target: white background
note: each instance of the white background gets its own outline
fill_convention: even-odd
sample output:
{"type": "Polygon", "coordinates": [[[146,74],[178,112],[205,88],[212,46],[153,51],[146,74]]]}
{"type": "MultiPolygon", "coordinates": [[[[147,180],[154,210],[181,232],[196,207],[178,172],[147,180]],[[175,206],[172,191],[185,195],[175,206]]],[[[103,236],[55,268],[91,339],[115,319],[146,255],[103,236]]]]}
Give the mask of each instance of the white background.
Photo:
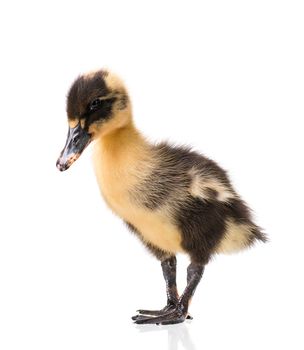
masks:
{"type": "MultiPolygon", "coordinates": [[[[1,51],[0,58],[1,133],[0,142],[1,161],[0,280],[0,349],[171,349],[205,349],[261,349],[278,348],[303,349],[303,220],[303,126],[304,60],[303,41],[304,33],[302,1],[257,0],[253,1],[98,1],[77,2],[9,1],[1,3],[0,14],[1,51]],[[218,256],[208,267],[191,305],[194,321],[176,326],[135,327],[130,318],[138,308],[161,308],[165,302],[164,284],[159,263],[149,255],[118,219],[108,210],[99,195],[90,160],[91,147],[66,173],[60,173],[54,165],[66,138],[65,94],[78,73],[105,66],[120,74],[126,82],[132,97],[136,124],[152,140],[166,139],[190,145],[219,162],[229,173],[235,186],[254,210],[257,222],[269,233],[270,243],[234,256],[218,256]]],[[[180,288],[184,287],[187,258],[180,256],[178,281],[180,288]]]]}

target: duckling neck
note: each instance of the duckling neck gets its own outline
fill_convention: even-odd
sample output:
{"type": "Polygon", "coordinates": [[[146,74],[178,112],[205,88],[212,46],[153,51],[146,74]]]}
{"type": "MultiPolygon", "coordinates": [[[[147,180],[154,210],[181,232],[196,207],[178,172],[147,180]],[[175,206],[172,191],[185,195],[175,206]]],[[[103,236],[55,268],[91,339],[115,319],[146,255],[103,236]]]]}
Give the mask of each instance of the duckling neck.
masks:
{"type": "Polygon", "coordinates": [[[95,158],[101,167],[111,169],[116,171],[130,168],[142,160],[146,159],[149,155],[150,145],[141,134],[134,125],[131,120],[127,125],[111,132],[111,133],[102,136],[97,140],[95,148],[95,158]]]}

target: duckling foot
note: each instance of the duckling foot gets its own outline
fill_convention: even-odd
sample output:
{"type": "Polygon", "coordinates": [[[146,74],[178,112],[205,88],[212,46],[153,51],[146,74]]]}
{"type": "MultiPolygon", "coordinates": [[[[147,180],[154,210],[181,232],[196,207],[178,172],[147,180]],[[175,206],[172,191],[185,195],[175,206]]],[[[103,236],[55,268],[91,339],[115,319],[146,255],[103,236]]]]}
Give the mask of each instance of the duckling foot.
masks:
{"type": "Polygon", "coordinates": [[[139,310],[139,315],[133,317],[134,323],[139,324],[159,324],[163,325],[174,324],[184,322],[188,315],[188,311],[189,303],[200,280],[202,276],[204,269],[204,265],[200,263],[191,262],[187,269],[187,285],[182,295],[178,300],[174,299],[168,300],[167,307],[159,311],[139,310]]]}
{"type": "MultiPolygon", "coordinates": [[[[160,310],[149,310],[141,309],[137,310],[138,314],[150,316],[159,316],[167,313],[171,311],[173,311],[176,306],[175,304],[169,304],[160,310]]],[[[132,317],[133,320],[138,319],[136,318],[140,315],[136,315],[132,317]]]]}
{"type": "MultiPolygon", "coordinates": [[[[137,310],[138,313],[139,314],[132,317],[132,320],[137,320],[137,319],[142,317],[142,315],[147,316],[161,316],[166,314],[172,311],[174,311],[177,306],[177,304],[169,304],[160,310],[149,310],[141,309],[137,310]]],[[[187,314],[186,319],[188,319],[192,320],[194,318],[189,314],[187,314]]]]}
{"type": "MultiPolygon", "coordinates": [[[[178,304],[169,311],[165,312],[158,316],[144,316],[148,314],[148,313],[143,314],[139,315],[133,317],[134,323],[139,324],[151,324],[164,325],[175,324],[184,322],[185,319],[188,318],[187,313],[188,312],[183,310],[185,309],[179,304],[178,304]]],[[[147,310],[139,310],[142,311],[149,311],[147,310]]],[[[161,313],[162,310],[157,311],[161,313]]],[[[153,312],[157,312],[152,310],[151,310],[153,312]]]]}

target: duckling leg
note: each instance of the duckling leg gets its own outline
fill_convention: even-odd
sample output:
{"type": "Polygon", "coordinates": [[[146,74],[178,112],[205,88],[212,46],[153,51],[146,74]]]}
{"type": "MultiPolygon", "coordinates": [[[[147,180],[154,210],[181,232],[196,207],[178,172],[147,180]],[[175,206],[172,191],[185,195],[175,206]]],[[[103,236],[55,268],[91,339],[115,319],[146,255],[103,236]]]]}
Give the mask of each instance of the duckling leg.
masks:
{"type": "MultiPolygon", "coordinates": [[[[163,309],[159,310],[146,310],[142,309],[136,311],[141,314],[153,316],[157,316],[162,315],[168,312],[173,310],[178,303],[179,297],[176,284],[176,256],[171,257],[166,259],[161,262],[162,269],[164,278],[166,283],[167,305],[163,309]]],[[[140,316],[138,315],[132,317],[133,320],[135,320],[140,316]]]]}
{"type": "Polygon", "coordinates": [[[150,317],[142,315],[138,315],[134,322],[137,324],[161,324],[163,325],[180,323],[184,321],[187,316],[189,303],[191,298],[194,294],[196,288],[200,281],[204,271],[204,266],[203,264],[191,262],[187,269],[187,285],[182,295],[179,299],[176,305],[170,310],[164,314],[154,317],[150,317]]]}

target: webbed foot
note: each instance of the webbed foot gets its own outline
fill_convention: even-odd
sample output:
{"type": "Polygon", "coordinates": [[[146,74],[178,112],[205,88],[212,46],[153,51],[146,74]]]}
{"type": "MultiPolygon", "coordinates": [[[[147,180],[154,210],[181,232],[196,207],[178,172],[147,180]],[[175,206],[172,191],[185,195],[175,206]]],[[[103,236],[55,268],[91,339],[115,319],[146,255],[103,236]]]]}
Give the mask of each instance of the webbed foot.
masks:
{"type": "Polygon", "coordinates": [[[136,324],[155,324],[160,325],[158,324],[164,325],[181,323],[186,319],[193,319],[186,311],[183,311],[183,307],[179,304],[175,305],[168,305],[160,310],[138,310],[139,314],[132,317],[132,318],[136,324]]]}

